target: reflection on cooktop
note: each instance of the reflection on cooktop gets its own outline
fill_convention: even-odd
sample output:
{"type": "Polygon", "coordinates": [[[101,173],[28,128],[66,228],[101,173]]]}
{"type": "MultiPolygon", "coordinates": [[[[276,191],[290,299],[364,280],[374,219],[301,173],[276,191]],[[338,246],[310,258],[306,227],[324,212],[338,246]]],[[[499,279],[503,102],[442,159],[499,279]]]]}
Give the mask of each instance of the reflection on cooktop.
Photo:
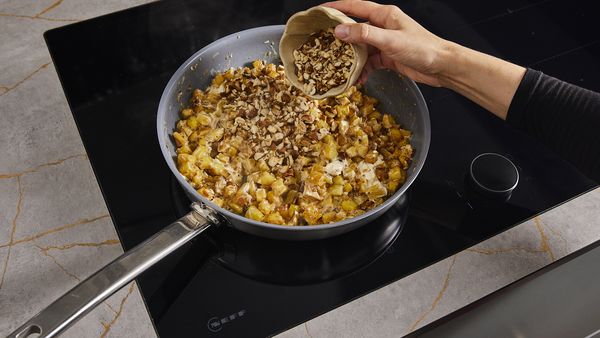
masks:
{"type": "MultiPolygon", "coordinates": [[[[373,222],[349,233],[324,240],[312,241],[286,241],[269,239],[251,235],[223,225],[217,230],[206,234],[215,250],[212,259],[224,267],[243,276],[267,283],[286,285],[296,285],[322,282],[338,278],[357,271],[377,259],[394,241],[400,233],[407,218],[409,199],[405,194],[390,210],[373,222]],[[296,273],[290,274],[290,266],[296,273]]],[[[187,213],[191,202],[174,179],[172,179],[172,187],[173,201],[180,217],[187,213]]]]}

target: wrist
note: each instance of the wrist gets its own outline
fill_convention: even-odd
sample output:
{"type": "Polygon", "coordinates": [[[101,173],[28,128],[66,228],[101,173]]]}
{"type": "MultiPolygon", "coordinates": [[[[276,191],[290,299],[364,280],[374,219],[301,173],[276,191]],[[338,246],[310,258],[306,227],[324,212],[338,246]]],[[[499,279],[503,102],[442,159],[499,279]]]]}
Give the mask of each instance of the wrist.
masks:
{"type": "Polygon", "coordinates": [[[450,89],[454,89],[456,83],[460,81],[461,74],[464,74],[466,56],[468,49],[460,45],[450,41],[442,39],[442,40],[438,48],[438,62],[437,71],[436,75],[441,86],[450,89]]]}

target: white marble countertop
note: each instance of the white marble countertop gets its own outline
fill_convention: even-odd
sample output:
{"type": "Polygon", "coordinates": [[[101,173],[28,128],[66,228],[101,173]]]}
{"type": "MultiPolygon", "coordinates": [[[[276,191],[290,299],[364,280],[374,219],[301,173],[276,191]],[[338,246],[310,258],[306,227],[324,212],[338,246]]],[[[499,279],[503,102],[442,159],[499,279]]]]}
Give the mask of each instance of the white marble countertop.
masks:
{"type": "MultiPolygon", "coordinates": [[[[121,253],[122,249],[88,161],[42,36],[45,30],[148,2],[144,0],[114,0],[91,2],[80,0],[0,0],[0,202],[0,336],[6,335],[72,287],[121,253]]],[[[499,235],[284,333],[281,337],[396,337],[420,327],[496,290],[600,238],[600,189],[597,189],[499,235]]],[[[153,337],[155,333],[137,287],[134,282],[111,297],[64,333],[64,337],[153,337]]]]}

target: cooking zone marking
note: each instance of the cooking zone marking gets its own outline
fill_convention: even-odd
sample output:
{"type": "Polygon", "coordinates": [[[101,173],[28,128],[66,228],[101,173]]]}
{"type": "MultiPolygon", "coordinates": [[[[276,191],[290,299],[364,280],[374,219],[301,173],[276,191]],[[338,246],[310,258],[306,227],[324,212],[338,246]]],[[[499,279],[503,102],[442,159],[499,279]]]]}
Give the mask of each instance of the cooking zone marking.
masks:
{"type": "Polygon", "coordinates": [[[209,331],[214,332],[218,332],[222,329],[223,325],[241,317],[245,315],[246,311],[247,310],[241,310],[239,311],[228,316],[226,316],[221,318],[217,317],[213,317],[208,320],[207,325],[209,331]]]}

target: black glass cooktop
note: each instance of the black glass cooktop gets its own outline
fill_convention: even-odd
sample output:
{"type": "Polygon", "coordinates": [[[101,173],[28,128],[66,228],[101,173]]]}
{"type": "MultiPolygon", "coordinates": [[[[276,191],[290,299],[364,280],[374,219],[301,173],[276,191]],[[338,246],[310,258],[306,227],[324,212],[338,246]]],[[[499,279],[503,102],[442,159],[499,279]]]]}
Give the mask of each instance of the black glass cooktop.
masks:
{"type": "MultiPolygon", "coordinates": [[[[266,336],[276,334],[421,269],[592,188],[594,184],[534,140],[514,130],[465,99],[446,90],[421,87],[431,113],[432,139],[429,155],[420,176],[399,203],[379,219],[349,234],[327,240],[307,242],[274,241],[255,237],[224,227],[212,229],[164,260],[137,279],[158,333],[163,337],[200,336],[266,336]],[[489,204],[467,203],[464,177],[471,159],[484,152],[499,152],[517,164],[520,180],[509,201],[489,204]]],[[[178,66],[196,51],[221,36],[252,27],[284,23],[292,13],[319,3],[315,1],[182,0],[153,3],[52,30],[45,36],[67,98],[113,220],[126,250],[133,247],[187,211],[188,200],[175,182],[160,153],[155,130],[157,106],[164,86],[178,66]]],[[[580,0],[560,1],[406,1],[395,2],[435,34],[527,66],[594,90],[600,90],[599,48],[593,2],[580,0]]]]}

